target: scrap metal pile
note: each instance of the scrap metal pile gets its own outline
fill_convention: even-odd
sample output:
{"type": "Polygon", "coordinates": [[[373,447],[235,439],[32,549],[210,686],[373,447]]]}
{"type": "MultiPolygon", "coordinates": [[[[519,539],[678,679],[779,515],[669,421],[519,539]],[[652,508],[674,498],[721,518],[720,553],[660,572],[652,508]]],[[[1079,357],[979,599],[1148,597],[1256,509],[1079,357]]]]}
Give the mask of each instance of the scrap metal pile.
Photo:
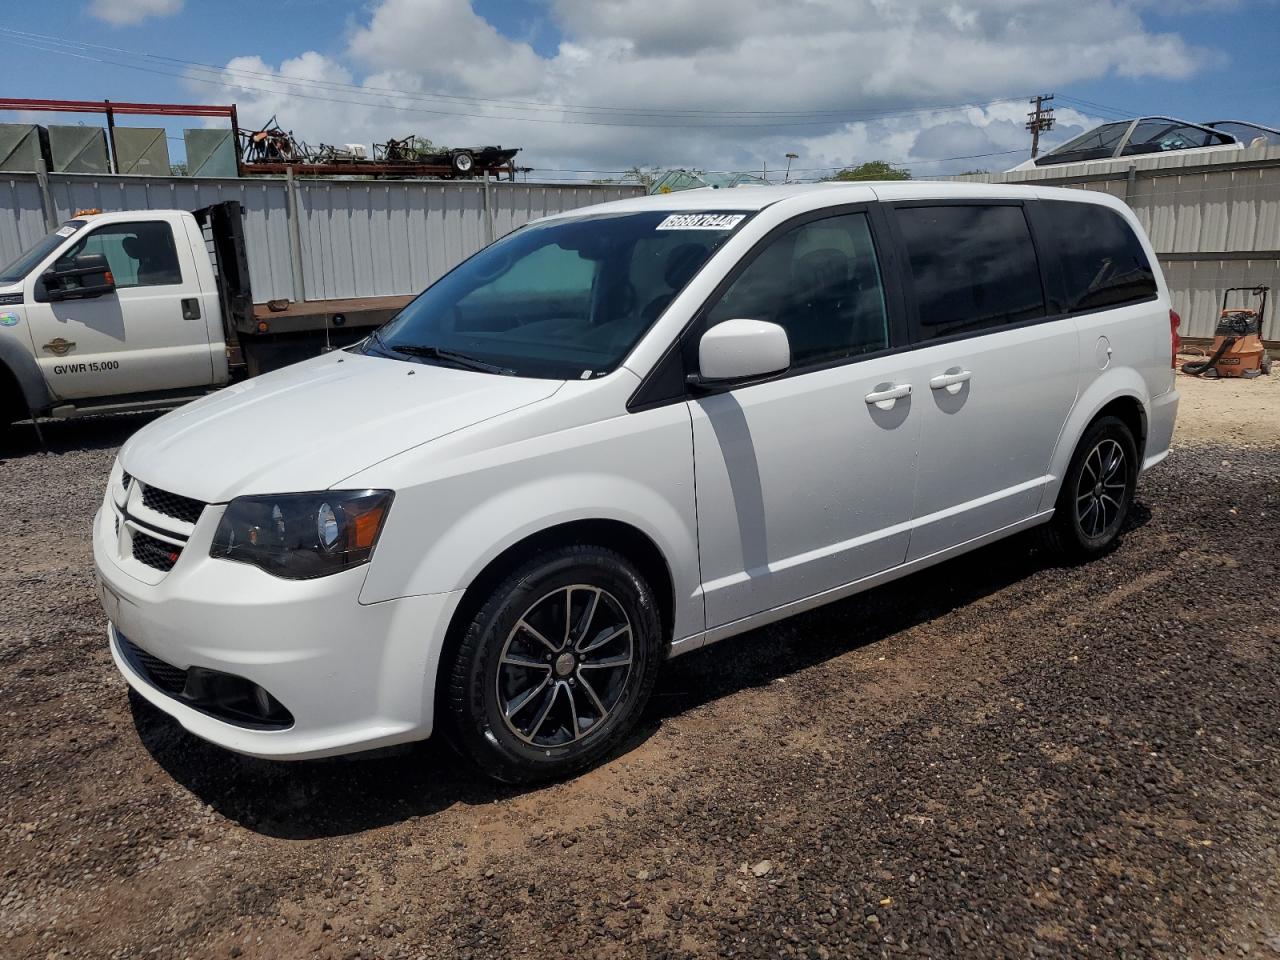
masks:
{"type": "Polygon", "coordinates": [[[371,158],[364,144],[333,145],[321,143],[314,147],[282,128],[274,115],[261,129],[239,132],[239,148],[245,174],[280,174],[292,169],[297,175],[355,175],[400,177],[469,178],[489,173],[499,177],[505,173],[513,180],[517,169],[513,161],[519,149],[496,146],[447,148],[434,145],[427,139],[414,134],[373,145],[371,158]]]}

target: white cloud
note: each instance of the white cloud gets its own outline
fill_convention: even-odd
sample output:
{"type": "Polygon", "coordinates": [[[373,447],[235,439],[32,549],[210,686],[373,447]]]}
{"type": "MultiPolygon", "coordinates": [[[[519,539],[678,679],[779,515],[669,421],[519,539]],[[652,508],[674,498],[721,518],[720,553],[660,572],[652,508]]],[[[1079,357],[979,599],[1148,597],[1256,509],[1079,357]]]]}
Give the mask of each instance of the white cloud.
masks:
{"type": "MultiPolygon", "coordinates": [[[[523,146],[522,161],[538,167],[624,169],[636,163],[751,169],[782,167],[786,151],[800,153],[799,170],[878,158],[919,163],[920,174],[983,166],[1000,169],[1024,159],[1018,155],[932,164],[925,161],[1026,148],[1025,102],[995,103],[981,109],[943,111],[933,107],[1051,90],[1111,75],[1179,80],[1193,75],[1216,56],[1170,33],[1153,33],[1142,23],[1141,0],[1077,0],[1066,17],[1058,0],[713,0],[553,0],[550,9],[564,39],[552,56],[540,56],[528,43],[504,37],[464,0],[380,0],[350,31],[340,59],[309,51],[274,68],[255,57],[235,59],[227,67],[330,84],[310,87],[226,74],[226,90],[209,99],[236,99],[243,123],[253,124],[277,112],[283,124],[311,142],[373,141],[414,132],[442,143],[523,146]],[[655,117],[680,117],[681,129],[608,124],[655,117]],[[334,88],[333,83],[353,83],[353,71],[361,75],[359,92],[334,88]],[[532,107],[531,101],[560,105],[558,109],[532,107]],[[296,95],[362,102],[336,103],[296,95]],[[839,111],[824,116],[796,111],[839,111]]],[[[1061,106],[1051,144],[1097,122],[1061,106]]]]}
{"type": "Polygon", "coordinates": [[[181,11],[185,0],[91,0],[87,11],[93,16],[117,26],[136,24],[150,17],[170,16],[181,11]]]}

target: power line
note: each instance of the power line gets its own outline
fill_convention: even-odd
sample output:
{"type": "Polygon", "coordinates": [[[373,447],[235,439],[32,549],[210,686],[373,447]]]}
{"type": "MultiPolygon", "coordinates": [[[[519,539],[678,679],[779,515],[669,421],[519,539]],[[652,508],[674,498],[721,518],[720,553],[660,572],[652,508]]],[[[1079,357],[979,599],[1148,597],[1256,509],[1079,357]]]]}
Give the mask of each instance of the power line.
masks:
{"type": "Polygon", "coordinates": [[[227,87],[232,86],[268,94],[281,94],[321,102],[381,108],[403,112],[520,122],[679,129],[825,126],[843,122],[860,122],[984,107],[1022,99],[1014,97],[995,98],[987,101],[876,111],[837,110],[805,111],[753,111],[631,108],[574,104],[559,105],[529,101],[506,101],[370,87],[227,68],[147,54],[119,51],[124,56],[138,56],[188,64],[191,69],[217,72],[216,78],[113,60],[87,53],[90,48],[118,51],[109,47],[0,28],[0,38],[22,47],[69,56],[99,64],[227,87]],[[274,87],[347,91],[359,98],[378,96],[419,101],[440,98],[498,104],[506,109],[567,113],[572,116],[557,118],[503,115],[428,108],[345,97],[329,97],[262,86],[233,79],[240,74],[265,78],[274,87]],[[586,119],[607,111],[655,119],[586,119]],[[727,123],[709,123],[699,117],[704,114],[714,116],[742,116],[744,120],[727,123]],[[767,117],[812,116],[805,120],[771,120],[767,117]],[[689,122],[674,123],[665,117],[689,122]]]}
{"type": "MultiPolygon", "coordinates": [[[[913,160],[890,160],[885,162],[895,166],[912,167],[920,165],[986,158],[1024,153],[1022,147],[1013,149],[977,154],[913,160]]],[[[606,170],[575,168],[557,168],[533,167],[528,171],[532,174],[538,174],[540,179],[545,180],[570,181],[576,179],[572,177],[549,177],[541,175],[549,173],[626,175],[631,170],[606,170]]],[[[709,169],[694,165],[687,165],[683,167],[673,167],[665,169],[683,169],[702,174],[725,174],[752,173],[752,169],[719,170],[709,169]]],[[[792,168],[792,173],[832,173],[847,169],[855,165],[850,163],[824,167],[802,168],[792,168]]]]}
{"type": "Polygon", "coordinates": [[[1060,98],[1065,101],[1077,104],[1086,108],[1122,117],[1131,118],[1138,115],[1133,111],[1064,94],[1060,98]]]}
{"type": "Polygon", "coordinates": [[[685,116],[745,116],[752,117],[857,115],[878,116],[984,106],[1021,99],[1017,97],[998,98],[986,101],[943,104],[925,108],[892,107],[869,111],[864,108],[848,107],[808,110],[746,110],[666,107],[662,108],[564,103],[504,98],[493,98],[408,90],[305,78],[291,78],[275,73],[228,67],[83,41],[76,41],[10,28],[0,28],[0,32],[12,37],[85,50],[96,49],[123,55],[163,61],[217,73],[250,76],[288,85],[306,85],[340,91],[345,90],[364,95],[385,94],[402,98],[422,100],[437,99],[475,103],[490,103],[513,109],[537,109],[558,112],[618,112],[632,115],[685,116]]]}

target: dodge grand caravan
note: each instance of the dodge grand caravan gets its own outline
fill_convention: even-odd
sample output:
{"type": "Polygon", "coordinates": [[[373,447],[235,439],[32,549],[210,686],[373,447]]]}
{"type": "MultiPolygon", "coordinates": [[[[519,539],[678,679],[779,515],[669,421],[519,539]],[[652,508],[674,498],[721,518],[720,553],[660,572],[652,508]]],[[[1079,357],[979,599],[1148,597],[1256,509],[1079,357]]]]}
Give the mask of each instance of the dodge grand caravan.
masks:
{"type": "Polygon", "coordinates": [[[1105,194],[1009,186],[877,183],[683,192],[606,204],[533,222],[470,257],[362,343],[226,389],[152,422],[122,447],[93,529],[94,553],[113,657],[130,686],[193,733],[232,750],[271,759],[332,755],[443,734],[490,775],[509,782],[565,776],[619,745],[644,707],[662,660],[916,571],[1036,525],[1053,547],[1079,560],[1105,552],[1121,533],[1140,473],[1167,457],[1178,400],[1171,361],[1179,324],[1154,255],[1131,211],[1105,194]]]}

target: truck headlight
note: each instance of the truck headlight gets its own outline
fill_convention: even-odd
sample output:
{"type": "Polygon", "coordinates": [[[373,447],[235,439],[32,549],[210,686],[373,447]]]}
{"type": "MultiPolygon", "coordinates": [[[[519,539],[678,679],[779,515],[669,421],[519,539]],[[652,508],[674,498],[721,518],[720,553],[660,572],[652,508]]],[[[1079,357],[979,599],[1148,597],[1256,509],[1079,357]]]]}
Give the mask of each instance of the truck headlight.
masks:
{"type": "Polygon", "coordinates": [[[252,564],[273,575],[290,579],[308,579],[325,576],[369,561],[389,509],[394,493],[384,490],[359,490],[239,497],[229,503],[216,530],[210,550],[211,557],[252,564]]]}

